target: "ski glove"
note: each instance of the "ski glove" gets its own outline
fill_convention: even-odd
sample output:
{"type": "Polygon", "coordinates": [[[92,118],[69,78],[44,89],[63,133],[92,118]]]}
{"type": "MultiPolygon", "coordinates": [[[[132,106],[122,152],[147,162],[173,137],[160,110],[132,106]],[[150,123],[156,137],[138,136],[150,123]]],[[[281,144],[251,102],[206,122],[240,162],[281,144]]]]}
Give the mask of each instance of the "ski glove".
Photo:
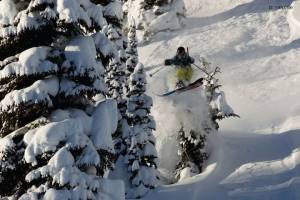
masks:
{"type": "Polygon", "coordinates": [[[167,66],[172,64],[172,61],[170,59],[166,59],[168,60],[165,60],[165,65],[167,65],[167,66]]]}

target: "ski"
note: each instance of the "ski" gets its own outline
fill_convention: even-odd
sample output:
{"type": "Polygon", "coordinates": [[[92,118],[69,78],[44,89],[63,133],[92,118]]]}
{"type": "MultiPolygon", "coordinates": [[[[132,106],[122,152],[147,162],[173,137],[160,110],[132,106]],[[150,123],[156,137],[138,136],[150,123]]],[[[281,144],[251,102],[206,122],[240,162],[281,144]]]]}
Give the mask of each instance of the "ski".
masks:
{"type": "Polygon", "coordinates": [[[179,88],[176,89],[165,93],[157,96],[163,97],[168,96],[175,93],[181,93],[189,90],[194,89],[202,85],[203,83],[203,78],[200,78],[186,86],[179,88]]]}

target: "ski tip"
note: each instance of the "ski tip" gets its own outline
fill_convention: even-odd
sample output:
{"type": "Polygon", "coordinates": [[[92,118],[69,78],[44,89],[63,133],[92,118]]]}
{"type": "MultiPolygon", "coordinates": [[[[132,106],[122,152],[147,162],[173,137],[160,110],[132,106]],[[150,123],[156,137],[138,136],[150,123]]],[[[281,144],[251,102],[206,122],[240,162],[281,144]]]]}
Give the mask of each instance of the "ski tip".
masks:
{"type": "Polygon", "coordinates": [[[153,93],[154,95],[160,97],[164,97],[165,95],[166,94],[161,94],[153,93]]]}
{"type": "Polygon", "coordinates": [[[163,94],[155,94],[159,97],[164,97],[169,96],[175,93],[175,91],[170,91],[172,92],[168,92],[163,94]]]}

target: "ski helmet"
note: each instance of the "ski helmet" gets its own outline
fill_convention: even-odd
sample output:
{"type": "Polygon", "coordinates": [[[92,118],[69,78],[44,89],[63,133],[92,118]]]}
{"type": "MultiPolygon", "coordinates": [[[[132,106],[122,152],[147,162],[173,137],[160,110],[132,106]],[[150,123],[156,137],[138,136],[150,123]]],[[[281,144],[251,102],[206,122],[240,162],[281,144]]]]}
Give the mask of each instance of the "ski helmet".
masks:
{"type": "Polygon", "coordinates": [[[179,47],[178,47],[177,51],[177,55],[181,53],[185,53],[185,48],[181,46],[179,47]]]}

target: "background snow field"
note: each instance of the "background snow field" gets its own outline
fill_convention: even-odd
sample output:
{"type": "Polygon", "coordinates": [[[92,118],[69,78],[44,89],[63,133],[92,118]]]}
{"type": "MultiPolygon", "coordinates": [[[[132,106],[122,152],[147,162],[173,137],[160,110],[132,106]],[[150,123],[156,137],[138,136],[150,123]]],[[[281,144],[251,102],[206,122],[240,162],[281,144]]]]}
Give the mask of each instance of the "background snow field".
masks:
{"type": "MultiPolygon", "coordinates": [[[[300,155],[299,151],[300,145],[300,44],[300,1],[278,0],[224,0],[220,1],[202,0],[185,0],[187,12],[184,28],[173,32],[161,32],[155,35],[149,43],[141,45],[139,49],[141,60],[152,71],[151,66],[159,64],[166,58],[172,57],[179,45],[189,47],[190,53],[198,62],[200,56],[205,57],[215,65],[220,65],[222,73],[219,77],[229,103],[242,118],[225,120],[221,124],[220,130],[216,135],[209,138],[210,146],[214,146],[210,159],[203,173],[173,185],[159,187],[148,195],[145,199],[153,200],[178,199],[196,200],[203,199],[207,200],[226,199],[293,200],[300,199],[300,155]]],[[[153,114],[157,122],[157,128],[156,135],[161,171],[168,171],[177,162],[176,129],[173,124],[178,124],[178,128],[183,119],[195,126],[199,120],[197,113],[203,112],[201,92],[197,89],[180,95],[163,98],[154,95],[174,88],[174,69],[168,67],[152,78],[148,77],[149,87],[148,93],[152,96],[154,103],[153,114]]],[[[203,75],[199,72],[193,77],[196,79],[203,75]]]]}

